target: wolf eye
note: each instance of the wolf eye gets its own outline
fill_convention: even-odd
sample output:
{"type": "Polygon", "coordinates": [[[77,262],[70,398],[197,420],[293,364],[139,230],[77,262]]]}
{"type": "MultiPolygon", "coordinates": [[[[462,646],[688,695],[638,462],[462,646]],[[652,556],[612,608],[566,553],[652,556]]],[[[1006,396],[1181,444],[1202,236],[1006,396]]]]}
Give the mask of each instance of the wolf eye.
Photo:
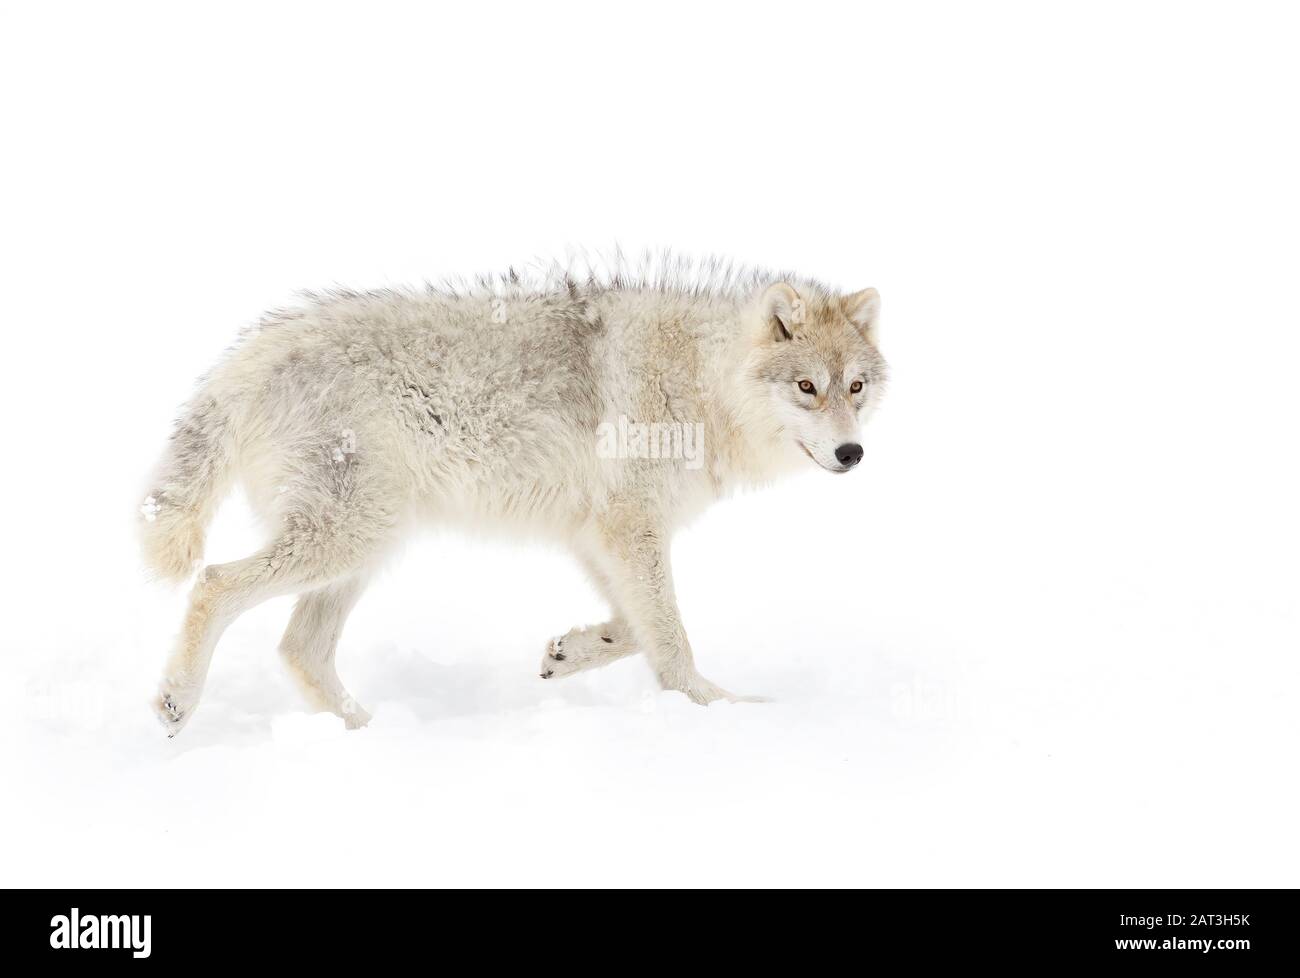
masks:
{"type": "Polygon", "coordinates": [[[807,394],[816,394],[816,387],[809,380],[802,380],[798,382],[798,386],[801,391],[807,394]]]}
{"type": "Polygon", "coordinates": [[[861,380],[856,380],[850,384],[850,393],[855,394],[860,393],[863,388],[863,384],[861,380]]]}

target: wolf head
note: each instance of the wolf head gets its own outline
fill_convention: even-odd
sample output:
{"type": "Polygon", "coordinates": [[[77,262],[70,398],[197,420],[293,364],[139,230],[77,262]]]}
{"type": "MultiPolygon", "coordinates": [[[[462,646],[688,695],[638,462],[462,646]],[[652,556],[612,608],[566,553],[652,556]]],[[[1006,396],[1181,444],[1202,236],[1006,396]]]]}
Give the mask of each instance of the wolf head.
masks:
{"type": "Polygon", "coordinates": [[[888,369],[877,347],[877,325],[880,303],[878,291],[870,288],[844,296],[805,289],[804,294],[782,281],[765,289],[750,312],[753,344],[747,363],[748,395],[761,401],[769,418],[775,423],[776,437],[794,451],[800,451],[825,470],[846,473],[862,459],[859,430],[881,399],[888,369]]]}

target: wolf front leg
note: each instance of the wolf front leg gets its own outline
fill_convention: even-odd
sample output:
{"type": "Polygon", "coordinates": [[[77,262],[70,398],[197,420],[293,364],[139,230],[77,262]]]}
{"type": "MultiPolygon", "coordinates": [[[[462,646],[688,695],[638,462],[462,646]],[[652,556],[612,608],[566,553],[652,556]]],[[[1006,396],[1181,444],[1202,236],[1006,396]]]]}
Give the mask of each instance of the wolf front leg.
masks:
{"type": "Polygon", "coordinates": [[[694,702],[705,705],[720,698],[732,701],[757,699],[750,697],[737,697],[700,675],[695,666],[692,651],[682,623],[673,588],[667,534],[657,523],[614,510],[601,523],[598,561],[634,634],[637,643],[645,652],[663,688],[682,692],[694,702]]]}
{"type": "Polygon", "coordinates": [[[573,628],[563,635],[552,638],[547,644],[542,660],[540,674],[542,679],[561,678],[586,670],[606,666],[639,651],[632,631],[619,607],[619,600],[605,572],[596,560],[580,549],[577,556],[601,595],[609,603],[612,616],[611,620],[597,625],[573,628]]]}

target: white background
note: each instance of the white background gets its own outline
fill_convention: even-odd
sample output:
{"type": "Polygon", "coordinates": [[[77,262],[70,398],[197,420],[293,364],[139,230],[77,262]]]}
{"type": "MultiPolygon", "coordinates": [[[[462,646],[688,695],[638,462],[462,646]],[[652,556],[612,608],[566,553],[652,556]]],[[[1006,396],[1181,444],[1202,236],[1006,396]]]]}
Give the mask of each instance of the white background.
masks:
{"type": "MultiPolygon", "coordinates": [[[[177,5],[8,5],[0,23],[4,479],[0,883],[10,885],[752,884],[1150,886],[1296,885],[1296,854],[1298,281],[1297,29],[1284,5],[1251,4],[749,4],[177,5]],[[847,288],[880,287],[894,384],[853,476],[807,475],[715,508],[677,540],[675,559],[684,616],[705,675],[738,692],[773,695],[773,704],[696,707],[657,688],[640,658],[556,684],[535,678],[544,640],[604,611],[567,556],[518,541],[424,537],[367,594],[344,633],[339,671],[376,720],[360,733],[304,711],[274,652],[290,599],[265,604],[231,627],[217,653],[202,710],[168,743],[146,705],[183,607],[183,594],[145,583],[132,534],[144,480],[178,405],[239,328],[304,287],[415,283],[618,242],[793,268],[847,288]]],[[[240,557],[257,543],[236,497],[212,528],[209,559],[240,557]]]]}

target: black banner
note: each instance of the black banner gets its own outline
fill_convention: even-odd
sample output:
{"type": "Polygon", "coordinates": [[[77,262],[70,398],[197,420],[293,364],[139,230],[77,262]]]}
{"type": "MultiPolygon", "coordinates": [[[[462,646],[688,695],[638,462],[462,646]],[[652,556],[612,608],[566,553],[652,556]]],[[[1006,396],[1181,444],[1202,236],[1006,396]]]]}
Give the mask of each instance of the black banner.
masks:
{"type": "Polygon", "coordinates": [[[5,961],[95,972],[245,964],[284,958],[301,967],[375,966],[428,954],[428,967],[436,967],[442,954],[477,954],[494,967],[513,957],[534,962],[602,947],[612,941],[637,953],[734,963],[798,954],[811,966],[849,954],[868,966],[880,962],[931,964],[1016,963],[1209,967],[1223,971],[1286,966],[1294,959],[1293,891],[1223,890],[770,891],[510,892],[267,890],[34,890],[8,891],[1,929],[5,961]]]}

